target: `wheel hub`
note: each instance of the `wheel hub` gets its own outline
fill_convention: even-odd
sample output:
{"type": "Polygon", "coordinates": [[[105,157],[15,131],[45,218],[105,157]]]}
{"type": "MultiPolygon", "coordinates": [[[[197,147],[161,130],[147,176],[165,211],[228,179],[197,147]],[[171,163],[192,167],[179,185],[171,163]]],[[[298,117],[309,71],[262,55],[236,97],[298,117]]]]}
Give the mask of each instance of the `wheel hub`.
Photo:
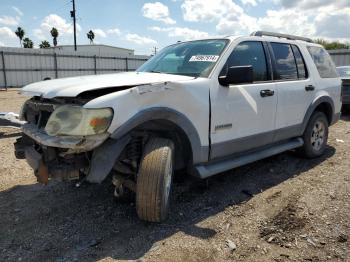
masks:
{"type": "Polygon", "coordinates": [[[314,126],[312,131],[311,138],[311,144],[313,148],[315,151],[319,151],[322,147],[324,143],[325,139],[325,126],[323,122],[319,121],[317,121],[314,126]]]}

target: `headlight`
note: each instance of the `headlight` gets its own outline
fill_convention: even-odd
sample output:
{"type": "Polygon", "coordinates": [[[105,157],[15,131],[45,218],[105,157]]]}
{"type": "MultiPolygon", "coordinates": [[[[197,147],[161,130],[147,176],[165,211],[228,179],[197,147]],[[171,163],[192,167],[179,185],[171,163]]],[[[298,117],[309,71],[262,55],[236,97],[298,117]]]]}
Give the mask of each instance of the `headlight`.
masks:
{"type": "Polygon", "coordinates": [[[81,136],[99,134],[104,133],[108,128],[111,122],[113,115],[113,111],[109,108],[95,109],[86,109],[79,106],[64,105],[57,108],[51,115],[46,125],[45,130],[47,134],[52,136],[61,135],[73,135],[81,136]]]}

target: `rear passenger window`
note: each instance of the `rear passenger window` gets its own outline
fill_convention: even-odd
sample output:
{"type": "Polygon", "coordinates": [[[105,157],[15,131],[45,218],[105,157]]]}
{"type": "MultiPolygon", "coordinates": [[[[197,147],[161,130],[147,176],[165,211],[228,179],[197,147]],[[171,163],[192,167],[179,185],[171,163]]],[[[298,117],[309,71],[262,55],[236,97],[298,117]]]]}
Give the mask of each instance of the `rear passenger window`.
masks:
{"type": "Polygon", "coordinates": [[[298,73],[296,64],[291,46],[289,44],[277,43],[271,43],[272,50],[275,58],[276,66],[275,75],[274,79],[279,80],[291,80],[298,79],[298,73]]]}
{"type": "Polygon", "coordinates": [[[261,42],[253,41],[246,41],[248,42],[243,42],[238,45],[233,51],[230,56],[228,60],[228,67],[237,66],[247,66],[251,65],[253,69],[254,81],[265,81],[269,80],[268,74],[267,63],[265,54],[263,46],[261,42]]]}
{"type": "Polygon", "coordinates": [[[336,71],[335,67],[332,61],[330,56],[327,52],[327,51],[320,47],[314,46],[308,46],[307,48],[316,66],[321,78],[334,78],[338,77],[336,71]]]}
{"type": "Polygon", "coordinates": [[[308,74],[306,66],[304,60],[298,47],[294,45],[292,45],[292,47],[295,59],[297,65],[298,77],[300,79],[306,79],[308,76],[308,74]]]}

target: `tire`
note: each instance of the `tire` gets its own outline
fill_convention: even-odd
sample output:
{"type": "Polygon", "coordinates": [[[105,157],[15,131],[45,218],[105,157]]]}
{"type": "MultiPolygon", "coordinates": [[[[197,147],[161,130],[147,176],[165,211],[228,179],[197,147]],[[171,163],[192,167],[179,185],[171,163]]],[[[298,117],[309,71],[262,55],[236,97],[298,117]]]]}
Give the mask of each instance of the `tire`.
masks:
{"type": "Polygon", "coordinates": [[[300,148],[299,152],[303,157],[310,158],[315,158],[321,156],[324,152],[326,148],[328,137],[328,121],[326,116],[323,112],[315,111],[311,117],[307,125],[303,135],[304,145],[300,148]]]}
{"type": "Polygon", "coordinates": [[[173,172],[174,146],[172,141],[167,139],[155,137],[149,140],[145,147],[137,178],[136,193],[136,210],[140,219],[151,222],[159,222],[163,221],[167,218],[171,188],[173,172]]]}

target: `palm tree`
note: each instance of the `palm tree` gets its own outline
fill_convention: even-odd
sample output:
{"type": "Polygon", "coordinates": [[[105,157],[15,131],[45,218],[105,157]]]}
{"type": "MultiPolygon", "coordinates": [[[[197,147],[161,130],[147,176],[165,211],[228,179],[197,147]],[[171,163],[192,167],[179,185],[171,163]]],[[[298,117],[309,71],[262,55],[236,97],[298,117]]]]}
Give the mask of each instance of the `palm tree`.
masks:
{"type": "Polygon", "coordinates": [[[47,41],[45,40],[41,42],[39,46],[41,49],[48,48],[50,47],[50,43],[47,41]]]}
{"type": "Polygon", "coordinates": [[[25,34],[25,31],[20,27],[19,26],[15,32],[16,36],[20,39],[20,45],[22,48],[22,40],[25,34]]]}
{"type": "Polygon", "coordinates": [[[53,27],[50,32],[52,37],[53,37],[53,44],[56,48],[57,44],[57,38],[59,34],[57,29],[54,27],[53,27]]]}
{"type": "Polygon", "coordinates": [[[91,29],[87,34],[87,38],[90,40],[90,44],[93,44],[93,39],[94,41],[95,35],[94,33],[91,29]]]}
{"type": "Polygon", "coordinates": [[[23,39],[23,47],[26,48],[33,48],[33,44],[32,40],[27,37],[23,39]]]}

